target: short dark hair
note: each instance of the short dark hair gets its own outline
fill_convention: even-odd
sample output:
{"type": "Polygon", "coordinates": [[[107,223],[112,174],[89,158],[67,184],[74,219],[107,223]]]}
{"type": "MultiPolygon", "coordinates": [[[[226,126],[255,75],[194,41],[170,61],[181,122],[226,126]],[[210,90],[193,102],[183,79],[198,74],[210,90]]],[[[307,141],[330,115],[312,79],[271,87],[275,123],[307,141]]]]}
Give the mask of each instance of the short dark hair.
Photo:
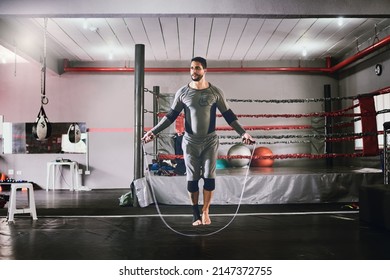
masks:
{"type": "Polygon", "coordinates": [[[202,67],[205,69],[207,69],[207,62],[205,58],[201,57],[195,57],[191,59],[191,62],[195,61],[201,63],[202,67]]]}

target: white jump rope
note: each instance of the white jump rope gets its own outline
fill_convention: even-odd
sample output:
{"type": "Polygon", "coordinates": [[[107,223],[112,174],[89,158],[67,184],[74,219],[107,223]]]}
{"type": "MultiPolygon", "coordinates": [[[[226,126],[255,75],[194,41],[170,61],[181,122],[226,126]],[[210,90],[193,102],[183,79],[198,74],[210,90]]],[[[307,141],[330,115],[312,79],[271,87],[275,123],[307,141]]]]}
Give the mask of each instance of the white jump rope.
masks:
{"type": "MultiPolygon", "coordinates": [[[[161,220],[162,220],[166,227],[177,234],[188,237],[195,237],[210,236],[220,232],[225,229],[233,222],[237,215],[240,208],[244,192],[245,192],[246,185],[250,167],[256,147],[256,142],[253,142],[253,148],[250,159],[245,175],[244,182],[242,188],[238,205],[234,214],[230,221],[224,226],[219,229],[209,233],[201,234],[187,234],[179,231],[171,227],[164,218],[163,214],[162,214],[157,201],[155,192],[151,182],[152,182],[151,177],[151,173],[149,172],[148,178],[149,176],[149,185],[152,193],[153,199],[155,203],[156,209],[158,213],[161,220]]],[[[145,144],[146,143],[142,142],[142,145],[145,157],[145,161],[146,167],[150,165],[149,164],[147,158],[147,154],[145,150],[145,144]]]]}

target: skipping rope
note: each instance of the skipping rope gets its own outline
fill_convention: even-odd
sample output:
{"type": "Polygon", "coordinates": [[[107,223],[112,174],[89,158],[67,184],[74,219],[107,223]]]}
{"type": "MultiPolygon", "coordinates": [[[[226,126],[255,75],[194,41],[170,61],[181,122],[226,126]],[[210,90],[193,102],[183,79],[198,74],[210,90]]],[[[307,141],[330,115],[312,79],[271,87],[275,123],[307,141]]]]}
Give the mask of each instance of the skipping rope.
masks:
{"type": "MultiPolygon", "coordinates": [[[[157,201],[156,195],[154,189],[152,185],[151,172],[147,172],[150,174],[146,177],[150,177],[145,181],[149,181],[148,184],[151,190],[156,209],[160,218],[167,228],[168,228],[175,233],[183,236],[190,237],[199,237],[210,236],[218,233],[227,228],[233,222],[237,215],[239,211],[242,201],[243,195],[245,191],[247,181],[250,167],[256,147],[256,142],[253,143],[253,148],[247,170],[246,171],[244,180],[242,188],[238,205],[234,214],[228,223],[222,227],[216,230],[209,233],[199,234],[188,234],[177,230],[170,226],[166,220],[161,212],[160,208],[157,201]]],[[[145,157],[145,164],[147,168],[149,165],[147,158],[147,154],[145,150],[145,143],[142,141],[142,145],[145,157]]]]}

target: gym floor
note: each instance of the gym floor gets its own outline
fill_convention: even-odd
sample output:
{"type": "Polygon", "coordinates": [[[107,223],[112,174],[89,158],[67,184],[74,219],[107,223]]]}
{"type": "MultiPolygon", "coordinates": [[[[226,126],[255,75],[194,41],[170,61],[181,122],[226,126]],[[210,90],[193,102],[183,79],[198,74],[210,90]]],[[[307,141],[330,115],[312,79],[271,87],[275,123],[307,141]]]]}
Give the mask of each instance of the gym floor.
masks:
{"type": "MultiPolygon", "coordinates": [[[[189,206],[176,206],[158,205],[163,218],[162,220],[154,204],[145,208],[119,206],[119,197],[126,193],[126,189],[99,190],[70,192],[66,190],[47,191],[39,189],[34,191],[38,218],[35,222],[27,214],[17,214],[13,223],[7,223],[7,204],[0,211],[0,259],[5,260],[125,260],[129,259],[146,260],[160,259],[171,260],[205,260],[209,259],[230,260],[339,260],[367,260],[390,259],[390,235],[388,230],[365,225],[359,221],[359,210],[350,205],[340,204],[309,204],[267,205],[242,205],[235,216],[237,205],[227,206],[212,205],[212,225],[206,226],[192,227],[189,206]]],[[[26,192],[20,191],[17,198],[19,206],[25,200],[26,192]]]]}

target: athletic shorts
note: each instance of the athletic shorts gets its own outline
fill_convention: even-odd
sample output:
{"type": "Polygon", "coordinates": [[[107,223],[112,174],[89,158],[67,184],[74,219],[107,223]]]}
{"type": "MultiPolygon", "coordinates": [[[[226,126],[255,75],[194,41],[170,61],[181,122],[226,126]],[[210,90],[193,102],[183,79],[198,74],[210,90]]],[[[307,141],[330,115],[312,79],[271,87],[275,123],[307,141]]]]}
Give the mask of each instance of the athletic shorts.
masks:
{"type": "Polygon", "coordinates": [[[193,181],[198,180],[202,178],[210,178],[208,179],[216,178],[216,162],[218,154],[219,140],[218,135],[214,132],[206,136],[196,136],[185,133],[183,139],[182,145],[185,164],[186,170],[187,181],[193,181]]]}

